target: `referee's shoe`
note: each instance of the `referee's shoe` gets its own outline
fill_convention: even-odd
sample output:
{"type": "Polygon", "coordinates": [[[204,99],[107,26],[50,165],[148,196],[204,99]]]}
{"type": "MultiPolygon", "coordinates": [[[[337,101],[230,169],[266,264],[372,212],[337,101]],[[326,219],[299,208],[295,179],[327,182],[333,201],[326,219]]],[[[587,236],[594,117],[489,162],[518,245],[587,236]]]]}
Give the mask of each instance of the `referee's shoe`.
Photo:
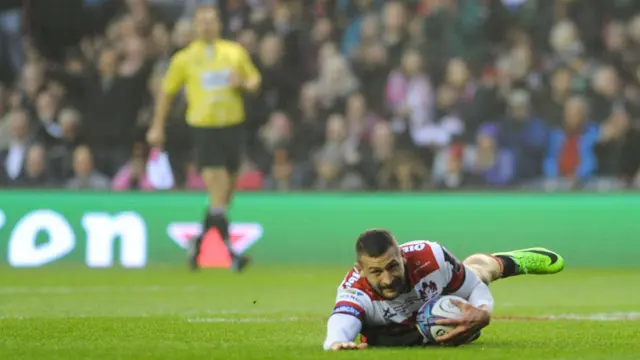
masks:
{"type": "MultiPolygon", "coordinates": [[[[200,268],[198,261],[198,257],[200,253],[202,238],[203,237],[199,236],[189,240],[187,245],[188,261],[189,268],[193,271],[199,270],[200,268]]],[[[231,258],[231,264],[230,268],[232,271],[239,272],[243,271],[250,262],[250,258],[246,256],[242,255],[238,255],[229,249],[229,251],[231,258]]]]}

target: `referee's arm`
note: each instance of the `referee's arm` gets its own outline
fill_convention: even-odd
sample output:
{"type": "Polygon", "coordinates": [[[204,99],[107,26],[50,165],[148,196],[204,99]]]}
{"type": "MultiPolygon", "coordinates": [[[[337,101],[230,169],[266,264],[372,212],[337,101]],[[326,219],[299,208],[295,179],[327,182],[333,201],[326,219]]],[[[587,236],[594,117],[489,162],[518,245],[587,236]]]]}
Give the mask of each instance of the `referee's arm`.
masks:
{"type": "Polygon", "coordinates": [[[172,102],[175,95],[183,86],[186,79],[186,70],[184,57],[179,53],[172,57],[169,67],[162,82],[161,88],[156,96],[156,103],[152,126],[148,135],[149,142],[153,145],[161,145],[164,139],[164,130],[166,119],[171,108],[172,102]]]}
{"type": "Polygon", "coordinates": [[[241,79],[243,79],[242,86],[244,90],[250,92],[254,92],[258,90],[261,84],[261,76],[259,72],[253,63],[251,59],[246,50],[242,49],[241,52],[240,63],[239,70],[241,79]]]}

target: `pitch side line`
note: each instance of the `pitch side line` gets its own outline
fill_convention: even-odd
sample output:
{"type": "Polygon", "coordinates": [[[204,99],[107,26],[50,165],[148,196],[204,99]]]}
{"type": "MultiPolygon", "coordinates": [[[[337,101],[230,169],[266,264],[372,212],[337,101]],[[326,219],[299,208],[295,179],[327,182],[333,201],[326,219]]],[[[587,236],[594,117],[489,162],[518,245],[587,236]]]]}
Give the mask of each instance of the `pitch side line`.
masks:
{"type": "Polygon", "coordinates": [[[605,313],[583,314],[570,314],[552,315],[530,316],[496,316],[492,318],[498,321],[558,321],[563,320],[586,321],[631,321],[640,320],[640,312],[616,312],[614,313],[605,313]]]}
{"type": "MultiPolygon", "coordinates": [[[[582,314],[543,315],[539,316],[496,316],[491,320],[502,321],[526,322],[537,321],[635,321],[640,320],[640,313],[632,312],[620,312],[618,313],[582,314]]],[[[214,317],[199,317],[185,320],[190,323],[263,323],[321,321],[326,321],[326,318],[310,317],[260,318],[236,318],[214,317]]]]}
{"type": "MultiPolygon", "coordinates": [[[[85,314],[49,314],[45,315],[17,314],[0,314],[0,320],[56,319],[106,318],[141,318],[164,317],[183,319],[189,323],[277,323],[326,321],[328,316],[279,317],[280,312],[257,311],[227,311],[195,312],[189,314],[184,312],[170,313],[133,313],[103,314],[99,313],[85,314]],[[256,317],[246,317],[252,314],[256,317]]],[[[614,312],[612,313],[572,314],[529,316],[494,316],[492,320],[500,322],[570,321],[640,321],[640,312],[614,312]]]]}

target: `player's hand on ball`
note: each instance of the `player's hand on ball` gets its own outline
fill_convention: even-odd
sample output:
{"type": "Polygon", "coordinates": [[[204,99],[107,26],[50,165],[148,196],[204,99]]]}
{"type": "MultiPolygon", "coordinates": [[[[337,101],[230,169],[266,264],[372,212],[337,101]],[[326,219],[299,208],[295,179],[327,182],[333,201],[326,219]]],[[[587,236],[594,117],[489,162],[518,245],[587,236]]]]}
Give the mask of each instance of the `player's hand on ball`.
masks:
{"type": "Polygon", "coordinates": [[[336,342],[331,345],[331,350],[333,351],[348,350],[361,350],[366,348],[368,344],[364,343],[358,344],[354,342],[336,342]]]}
{"type": "Polygon", "coordinates": [[[467,303],[465,303],[455,300],[451,300],[461,311],[460,317],[456,319],[441,319],[436,321],[436,324],[441,325],[452,325],[457,327],[446,334],[441,336],[436,339],[438,343],[447,342],[456,343],[456,340],[464,339],[490,324],[490,314],[487,310],[475,307],[467,303]]]}

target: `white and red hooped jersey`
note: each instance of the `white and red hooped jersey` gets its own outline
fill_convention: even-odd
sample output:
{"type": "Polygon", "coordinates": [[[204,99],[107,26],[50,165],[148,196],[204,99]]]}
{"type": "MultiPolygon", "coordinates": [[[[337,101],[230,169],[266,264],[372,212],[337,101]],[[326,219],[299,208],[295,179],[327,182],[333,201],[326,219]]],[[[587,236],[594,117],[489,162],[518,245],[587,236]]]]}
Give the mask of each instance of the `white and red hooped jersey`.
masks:
{"type": "Polygon", "coordinates": [[[460,289],[465,281],[466,273],[465,268],[454,256],[438,243],[427,241],[413,241],[400,246],[403,256],[406,261],[408,279],[412,289],[392,300],[386,300],[377,294],[360,274],[357,266],[350,270],[338,288],[336,303],[332,314],[345,314],[357,317],[362,323],[362,341],[372,345],[391,346],[399,346],[420,345],[425,341],[417,331],[415,325],[416,313],[423,304],[436,296],[453,293],[460,289]]]}

